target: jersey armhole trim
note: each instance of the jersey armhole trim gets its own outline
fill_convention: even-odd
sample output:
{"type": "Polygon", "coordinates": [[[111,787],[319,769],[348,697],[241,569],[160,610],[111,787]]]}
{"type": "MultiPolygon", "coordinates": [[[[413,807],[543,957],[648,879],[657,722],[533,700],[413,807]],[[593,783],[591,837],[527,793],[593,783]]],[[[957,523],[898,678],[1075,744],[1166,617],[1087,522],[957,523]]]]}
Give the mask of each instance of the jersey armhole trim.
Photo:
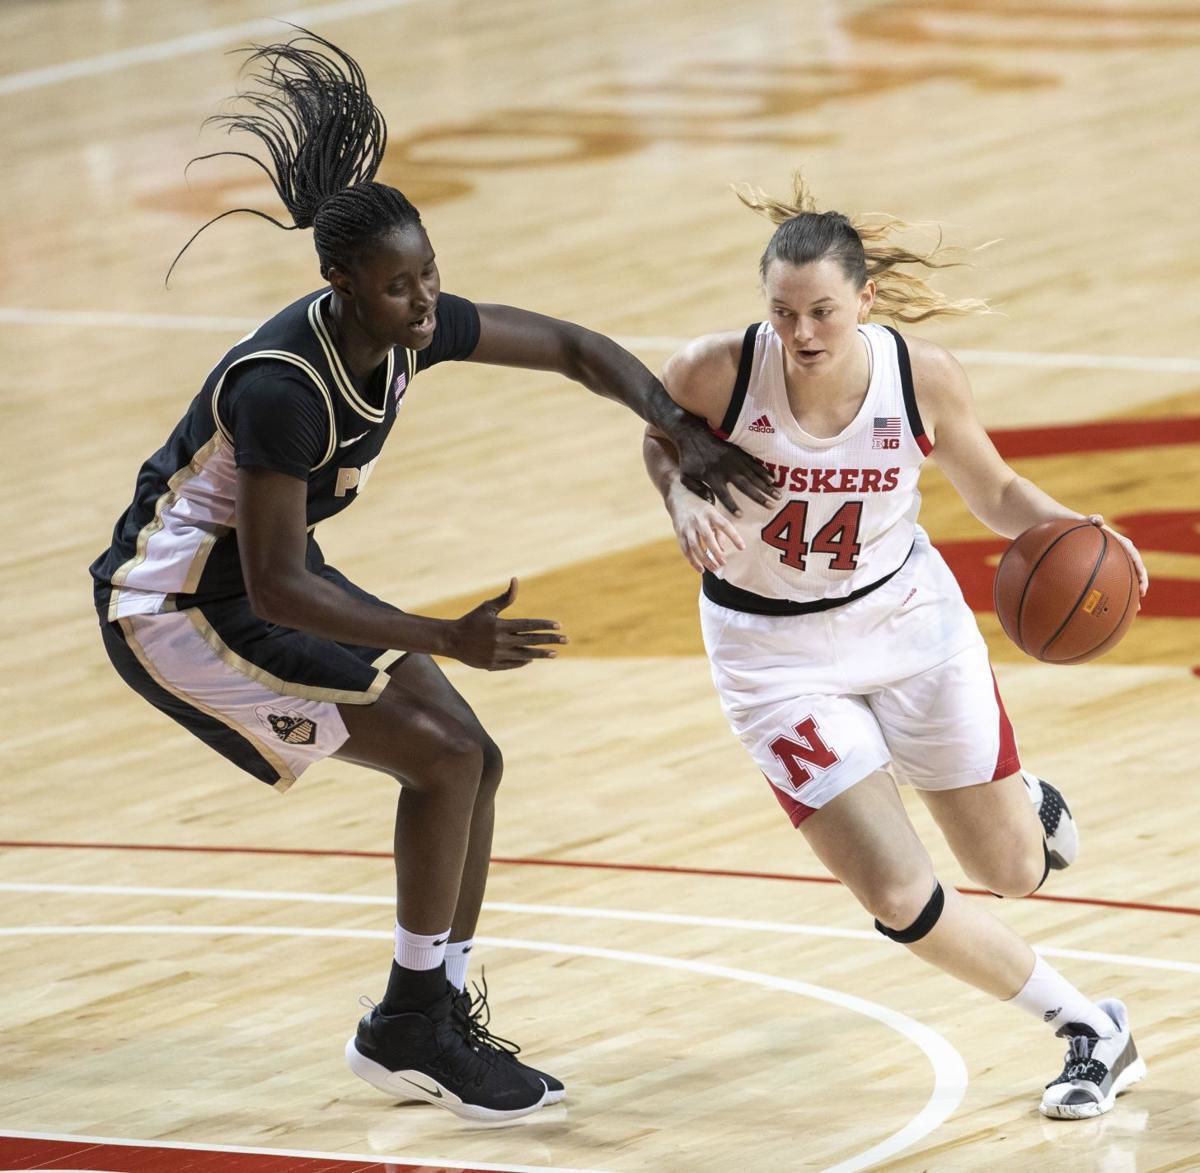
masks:
{"type": "Polygon", "coordinates": [[[754,361],[756,336],[762,323],[753,323],[745,330],[737,374],[729,405],[722,419],[719,431],[725,438],[732,434],[743,406],[748,389],[754,361]]]}
{"type": "MultiPolygon", "coordinates": [[[[312,329],[324,353],[335,382],[341,394],[357,414],[373,425],[382,423],[386,413],[386,398],[383,407],[377,409],[360,395],[331,337],[322,317],[320,306],[332,293],[327,293],[313,299],[308,306],[307,315],[312,329]]],[[[390,391],[394,370],[394,350],[389,350],[385,361],[387,365],[384,384],[386,394],[390,391]]]]}
{"type": "Polygon", "coordinates": [[[889,326],[884,326],[895,340],[898,367],[901,379],[903,400],[908,424],[914,439],[923,454],[927,456],[931,453],[933,446],[926,433],[917,404],[909,354],[906,342],[897,330],[889,326]]]}
{"type": "Polygon", "coordinates": [[[233,436],[220,417],[218,400],[228,374],[237,366],[250,360],[267,358],[287,362],[299,368],[308,376],[324,400],[328,415],[328,437],[326,450],[321,459],[310,471],[315,473],[330,461],[336,451],[336,427],[333,400],[328,388],[315,368],[300,356],[285,351],[265,350],[246,355],[232,362],[222,374],[213,391],[211,406],[215,424],[223,438],[232,446],[234,442],[233,436]]]}

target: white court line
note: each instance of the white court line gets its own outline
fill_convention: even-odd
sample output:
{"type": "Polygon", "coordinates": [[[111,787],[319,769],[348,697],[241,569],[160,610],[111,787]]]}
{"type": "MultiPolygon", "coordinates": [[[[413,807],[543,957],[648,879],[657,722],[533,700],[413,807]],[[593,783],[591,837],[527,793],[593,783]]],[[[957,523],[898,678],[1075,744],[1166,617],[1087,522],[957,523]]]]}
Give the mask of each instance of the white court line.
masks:
{"type": "Polygon", "coordinates": [[[457,1166],[497,1173],[604,1173],[576,1167],[565,1168],[488,1163],[474,1160],[414,1157],[390,1157],[376,1153],[366,1154],[207,1144],[165,1140],[141,1140],[62,1133],[32,1132],[0,1128],[0,1136],[18,1139],[69,1142],[139,1148],[159,1148],[176,1150],[303,1158],[334,1162],[368,1162],[374,1165],[384,1165],[390,1162],[401,1162],[406,1165],[428,1166],[433,1169],[445,1166],[457,1166]]]}
{"type": "MultiPolygon", "coordinates": [[[[484,901],[483,910],[532,915],[730,929],[784,935],[798,935],[857,940],[888,946],[888,942],[877,931],[848,929],[794,923],[617,909],[484,901]]],[[[225,899],[258,902],[313,903],[371,906],[392,906],[394,897],[384,896],[240,889],[45,883],[37,882],[0,882],[0,892],[119,895],[225,899]]],[[[1039,946],[1035,950],[1043,955],[1153,969],[1200,974],[1200,963],[1112,953],[1039,946]]],[[[375,931],[363,930],[369,938],[375,931]]]]}
{"type": "MultiPolygon", "coordinates": [[[[170,331],[177,330],[240,335],[261,325],[263,319],[214,316],[131,313],[112,311],[58,310],[0,307],[0,324],[90,329],[133,328],[170,331]]],[[[1200,357],[1106,355],[962,349],[955,352],[962,361],[979,365],[1027,366],[1037,368],[1082,369],[1191,374],[1200,373],[1200,357]]],[[[665,336],[618,336],[615,340],[628,349],[658,352],[675,351],[690,339],[665,336]]]]}
{"type": "Polygon", "coordinates": [[[336,21],[409,5],[416,0],[344,0],[295,10],[270,19],[264,18],[219,27],[175,38],[26,71],[0,76],[0,96],[32,90],[79,78],[111,72],[131,66],[174,58],[211,48],[219,48],[242,38],[273,34],[286,34],[280,23],[285,22],[310,27],[315,23],[336,21]]]}
{"type": "MultiPolygon", "coordinates": [[[[824,1173],[856,1173],[901,1152],[937,1129],[962,1101],[968,1082],[966,1067],[960,1055],[941,1035],[919,1022],[889,1008],[843,992],[772,975],[704,962],[629,951],[553,942],[477,936],[478,945],[589,957],[684,971],[753,984],[821,1001],[872,1019],[908,1039],[923,1052],[933,1068],[934,1088],[922,1109],[906,1125],[867,1150],[826,1169],[824,1173]]],[[[283,926],[250,926],[148,925],[0,926],[0,936],[148,935],[341,938],[391,940],[391,931],[307,928],[283,926]]],[[[415,1158],[397,1158],[416,1163],[415,1158]]]]}

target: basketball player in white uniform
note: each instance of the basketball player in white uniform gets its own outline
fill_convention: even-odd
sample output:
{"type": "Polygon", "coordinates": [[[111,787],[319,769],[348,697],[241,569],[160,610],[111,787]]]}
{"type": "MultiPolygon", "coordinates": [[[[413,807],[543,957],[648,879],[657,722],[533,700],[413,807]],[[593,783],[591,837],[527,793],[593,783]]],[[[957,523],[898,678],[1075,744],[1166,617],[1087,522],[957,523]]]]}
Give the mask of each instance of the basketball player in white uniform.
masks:
{"type": "MultiPolygon", "coordinates": [[[[939,265],[938,258],[906,252],[887,239],[895,223],[860,228],[838,213],[817,213],[799,177],[792,205],[757,195],[742,199],[778,224],[760,264],[770,321],[740,331],[697,338],[669,360],[663,380],[672,398],[767,465],[779,496],[765,506],[741,497],[737,513],[692,493],[667,438],[648,427],[645,458],[688,562],[702,574],[701,623],[714,679],[729,723],[818,857],[857,896],[881,932],[948,973],[1032,1013],[1069,1042],[1064,1072],[1045,1089],[1040,1110],[1050,1117],[1097,1116],[1144,1073],[1121,1001],[1091,1002],[980,904],[942,887],[898,797],[899,781],[917,788],[968,875],[1000,896],[1027,896],[1076,855],[1075,825],[1057,790],[1021,770],[1016,741],[991,672],[986,647],[954,577],[917,522],[919,466],[931,454],[981,522],[1008,539],[1047,519],[1079,517],[1004,464],[975,415],[966,376],[944,349],[867,321],[872,312],[909,321],[979,309],[979,303],[951,302],[897,264],[939,265]]],[[[1135,548],[1117,535],[1135,559],[1143,595],[1148,581],[1135,548]]]]}

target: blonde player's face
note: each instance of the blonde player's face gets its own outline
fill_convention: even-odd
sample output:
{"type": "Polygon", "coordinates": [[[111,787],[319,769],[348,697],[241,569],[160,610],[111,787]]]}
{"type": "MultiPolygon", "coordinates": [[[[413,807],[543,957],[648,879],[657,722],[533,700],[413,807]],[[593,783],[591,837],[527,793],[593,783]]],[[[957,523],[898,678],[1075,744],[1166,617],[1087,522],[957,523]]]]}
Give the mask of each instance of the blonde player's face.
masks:
{"type": "Polygon", "coordinates": [[[856,345],[856,327],[866,316],[874,299],[874,284],[870,281],[862,290],[846,277],[840,264],[832,258],[823,259],[798,266],[781,260],[772,260],[763,279],[771,323],[783,343],[790,364],[801,371],[814,373],[827,371],[853,352],[856,345]]]}

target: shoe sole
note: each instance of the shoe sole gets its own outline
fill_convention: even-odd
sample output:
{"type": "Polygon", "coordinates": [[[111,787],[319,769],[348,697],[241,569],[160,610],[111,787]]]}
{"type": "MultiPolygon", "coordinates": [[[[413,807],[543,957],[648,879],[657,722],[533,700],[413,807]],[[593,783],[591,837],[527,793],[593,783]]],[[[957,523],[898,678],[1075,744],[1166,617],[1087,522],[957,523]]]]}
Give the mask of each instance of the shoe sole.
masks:
{"type": "Polygon", "coordinates": [[[494,1109],[465,1102],[427,1073],[415,1070],[392,1071],[364,1055],[356,1046],[356,1038],[352,1036],[345,1046],[345,1060],[352,1072],[377,1089],[393,1097],[423,1101],[444,1108],[462,1119],[493,1122],[516,1119],[532,1113],[547,1103],[549,1094],[543,1081],[543,1095],[536,1103],[516,1109],[494,1109]]]}
{"type": "Polygon", "coordinates": [[[1043,1116],[1055,1119],[1080,1119],[1093,1118],[1111,1110],[1117,1097],[1147,1075],[1147,1069],[1144,1060],[1139,1057],[1122,1071],[1113,1084],[1108,1095],[1101,1101],[1075,1105],[1063,1104],[1047,1106],[1043,1103],[1039,1108],[1043,1116]]]}

